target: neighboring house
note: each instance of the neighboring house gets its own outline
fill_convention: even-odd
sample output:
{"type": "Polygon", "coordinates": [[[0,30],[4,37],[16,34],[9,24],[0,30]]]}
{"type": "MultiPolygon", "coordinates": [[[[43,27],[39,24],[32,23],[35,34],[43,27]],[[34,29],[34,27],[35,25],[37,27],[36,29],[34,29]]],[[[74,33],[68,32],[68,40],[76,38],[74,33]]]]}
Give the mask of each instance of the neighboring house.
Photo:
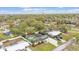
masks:
{"type": "Polygon", "coordinates": [[[6,35],[9,34],[10,30],[8,29],[5,29],[2,31],[4,35],[5,33],[6,35]]]}
{"type": "Polygon", "coordinates": [[[9,28],[9,25],[5,22],[1,22],[0,24],[0,28],[5,29],[5,28],[9,28]]]}
{"type": "Polygon", "coordinates": [[[7,32],[9,35],[10,30],[7,28],[9,28],[9,24],[8,26],[7,24],[3,22],[3,23],[0,24],[0,33],[6,34],[7,32]]]}
{"type": "Polygon", "coordinates": [[[11,33],[9,29],[5,29],[1,31],[1,33],[7,36],[9,36],[14,37],[12,33],[11,33]]]}
{"type": "MultiPolygon", "coordinates": [[[[27,42],[20,38],[15,39],[2,41],[3,50],[6,51],[4,50],[9,51],[16,51],[25,49],[25,47],[29,46],[28,42],[27,42]]],[[[2,51],[2,48],[1,49],[2,51]]]]}
{"type": "Polygon", "coordinates": [[[48,32],[48,34],[49,36],[57,39],[57,40],[62,39],[61,34],[63,34],[59,31],[52,31],[48,32]]]}
{"type": "Polygon", "coordinates": [[[19,19],[17,19],[17,20],[13,22],[14,26],[18,26],[20,24],[21,20],[19,19]]]}
{"type": "Polygon", "coordinates": [[[48,36],[46,35],[37,34],[35,35],[26,35],[26,39],[30,41],[33,45],[36,45],[45,41],[46,38],[47,40],[48,36]]]}
{"type": "Polygon", "coordinates": [[[4,34],[8,36],[12,36],[13,38],[13,36],[9,29],[9,25],[8,25],[5,23],[1,23],[0,26],[0,33],[3,34],[4,34]]]}
{"type": "Polygon", "coordinates": [[[9,51],[17,51],[25,49],[25,47],[29,46],[28,42],[22,41],[18,42],[15,44],[10,46],[4,47],[9,51]]]}

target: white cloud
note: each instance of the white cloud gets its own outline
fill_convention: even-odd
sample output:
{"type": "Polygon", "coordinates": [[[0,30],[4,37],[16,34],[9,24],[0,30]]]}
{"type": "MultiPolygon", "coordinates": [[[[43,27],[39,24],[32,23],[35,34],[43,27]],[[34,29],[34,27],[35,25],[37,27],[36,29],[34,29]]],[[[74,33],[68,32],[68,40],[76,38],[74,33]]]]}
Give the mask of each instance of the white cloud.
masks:
{"type": "Polygon", "coordinates": [[[43,8],[35,8],[29,7],[27,8],[23,8],[22,12],[23,11],[45,11],[47,9],[43,8]]]}
{"type": "Polygon", "coordinates": [[[72,9],[70,10],[65,11],[68,13],[79,13],[79,9],[72,9]]]}
{"type": "MultiPolygon", "coordinates": [[[[40,8],[36,7],[38,8],[28,7],[24,7],[26,8],[22,8],[22,10],[17,11],[19,12],[15,11],[4,10],[0,10],[0,14],[36,14],[49,13],[79,13],[79,9],[77,8],[76,10],[75,8],[71,9],[50,9],[44,8],[40,8]]],[[[62,7],[57,7],[60,8],[64,8],[62,7]]]]}
{"type": "Polygon", "coordinates": [[[14,12],[6,10],[0,10],[0,14],[19,14],[23,12],[18,11],[20,12],[14,12]]]}

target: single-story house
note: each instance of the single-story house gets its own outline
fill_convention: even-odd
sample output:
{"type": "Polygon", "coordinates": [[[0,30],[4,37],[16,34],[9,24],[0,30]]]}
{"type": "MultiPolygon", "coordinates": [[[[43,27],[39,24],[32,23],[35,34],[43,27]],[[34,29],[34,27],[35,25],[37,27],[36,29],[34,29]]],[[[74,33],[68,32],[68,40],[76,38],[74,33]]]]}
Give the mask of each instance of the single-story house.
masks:
{"type": "Polygon", "coordinates": [[[1,32],[4,34],[4,35],[13,37],[13,35],[10,31],[9,29],[6,29],[1,32]]]}
{"type": "Polygon", "coordinates": [[[10,30],[6,29],[4,29],[3,32],[3,34],[8,35],[6,36],[10,35],[10,30]]]}
{"type": "Polygon", "coordinates": [[[33,45],[36,45],[40,43],[46,41],[44,40],[48,38],[48,36],[47,35],[37,34],[33,35],[26,35],[26,39],[30,41],[33,45]]]}
{"type": "Polygon", "coordinates": [[[57,40],[62,39],[61,34],[63,34],[59,31],[52,31],[48,32],[48,34],[49,36],[57,39],[57,40]]]}
{"type": "Polygon", "coordinates": [[[2,42],[4,47],[7,51],[16,51],[20,50],[25,49],[25,47],[29,46],[29,43],[20,38],[16,38],[18,39],[7,40],[2,42]]]}
{"type": "Polygon", "coordinates": [[[18,43],[10,46],[4,47],[9,51],[16,51],[25,49],[25,47],[29,46],[28,42],[22,41],[18,42],[16,42],[18,43]]]}

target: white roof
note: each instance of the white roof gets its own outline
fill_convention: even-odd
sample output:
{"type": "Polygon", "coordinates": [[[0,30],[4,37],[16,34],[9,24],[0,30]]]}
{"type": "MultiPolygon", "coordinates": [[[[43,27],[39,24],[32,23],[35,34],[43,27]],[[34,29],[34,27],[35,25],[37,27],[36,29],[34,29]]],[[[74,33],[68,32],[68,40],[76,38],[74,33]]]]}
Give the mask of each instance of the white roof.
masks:
{"type": "Polygon", "coordinates": [[[2,32],[4,33],[9,32],[11,30],[5,29],[6,30],[2,32]]]}
{"type": "Polygon", "coordinates": [[[62,32],[58,31],[52,31],[47,33],[50,35],[55,36],[60,34],[62,32]]]}
{"type": "Polygon", "coordinates": [[[5,47],[8,51],[15,51],[19,49],[23,49],[27,46],[29,46],[28,42],[22,41],[18,43],[11,46],[5,47]]]}

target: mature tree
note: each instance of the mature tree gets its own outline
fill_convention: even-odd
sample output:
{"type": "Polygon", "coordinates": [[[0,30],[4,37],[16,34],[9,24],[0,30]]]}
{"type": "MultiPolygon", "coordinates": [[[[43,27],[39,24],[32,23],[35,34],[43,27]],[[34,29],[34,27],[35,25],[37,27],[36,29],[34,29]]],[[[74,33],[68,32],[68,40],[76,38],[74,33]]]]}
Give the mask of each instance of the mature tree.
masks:
{"type": "Polygon", "coordinates": [[[65,25],[61,25],[59,28],[60,31],[64,33],[67,33],[67,27],[65,25]]]}
{"type": "Polygon", "coordinates": [[[26,31],[28,34],[32,34],[36,32],[36,28],[34,27],[27,27],[26,31]]]}

